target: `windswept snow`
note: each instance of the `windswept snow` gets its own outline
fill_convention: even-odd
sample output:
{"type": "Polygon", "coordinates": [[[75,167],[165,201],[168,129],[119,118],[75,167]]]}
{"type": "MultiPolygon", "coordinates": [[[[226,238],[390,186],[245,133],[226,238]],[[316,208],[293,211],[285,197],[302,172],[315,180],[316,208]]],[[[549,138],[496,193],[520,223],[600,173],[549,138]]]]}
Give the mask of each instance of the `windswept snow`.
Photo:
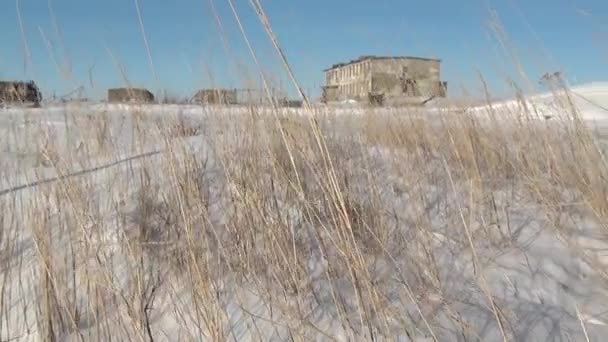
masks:
{"type": "Polygon", "coordinates": [[[608,83],[600,82],[571,87],[568,91],[558,90],[554,92],[524,96],[519,99],[495,102],[465,109],[473,113],[493,114],[497,117],[504,115],[510,116],[519,115],[523,113],[534,118],[545,119],[557,118],[566,119],[578,118],[589,124],[608,124],[608,83]]]}

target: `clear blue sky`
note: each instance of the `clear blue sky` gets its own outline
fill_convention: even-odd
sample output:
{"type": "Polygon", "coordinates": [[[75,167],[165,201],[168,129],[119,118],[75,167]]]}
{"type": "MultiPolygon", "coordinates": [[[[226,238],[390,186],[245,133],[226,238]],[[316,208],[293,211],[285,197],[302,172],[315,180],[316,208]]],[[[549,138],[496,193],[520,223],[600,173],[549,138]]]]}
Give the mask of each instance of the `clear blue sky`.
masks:
{"type": "MultiPolygon", "coordinates": [[[[544,72],[562,68],[573,83],[608,80],[608,0],[452,0],[418,1],[392,0],[363,1],[349,0],[262,0],[263,5],[302,86],[316,96],[323,81],[322,69],[334,63],[366,54],[387,55],[417,55],[442,58],[442,77],[448,81],[452,94],[462,86],[474,92],[479,88],[476,71],[480,71],[498,93],[504,92],[504,79],[509,76],[518,80],[511,53],[516,53],[526,72],[535,80],[544,72]],[[507,39],[505,51],[491,28],[491,10],[496,12],[507,39]]],[[[80,85],[85,85],[91,97],[100,98],[107,87],[124,85],[123,77],[111,55],[124,67],[131,83],[156,91],[162,87],[175,94],[188,95],[197,88],[212,85],[232,87],[241,85],[257,73],[226,0],[213,0],[225,31],[229,52],[227,56],[208,0],[139,0],[158,80],[153,77],[140,29],[134,0],[51,0],[52,16],[48,0],[20,0],[19,5],[31,62],[25,68],[23,43],[15,0],[1,0],[0,7],[0,79],[35,79],[48,97],[54,90],[58,96],[80,85]],[[51,54],[60,67],[71,65],[73,77],[64,79],[58,71],[51,54]],[[49,50],[43,35],[51,46],[49,50]]],[[[286,76],[248,0],[234,0],[245,27],[266,71],[287,86],[286,76]]]]}

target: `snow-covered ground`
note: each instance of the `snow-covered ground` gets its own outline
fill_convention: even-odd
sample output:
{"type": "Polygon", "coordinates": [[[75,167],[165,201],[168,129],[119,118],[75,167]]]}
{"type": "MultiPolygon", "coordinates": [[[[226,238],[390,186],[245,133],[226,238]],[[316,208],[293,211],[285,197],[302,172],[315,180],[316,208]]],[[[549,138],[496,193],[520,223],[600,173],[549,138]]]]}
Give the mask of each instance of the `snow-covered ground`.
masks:
{"type": "MultiPolygon", "coordinates": [[[[209,215],[214,229],[224,229],[233,209],[227,198],[226,163],[218,156],[225,147],[237,158],[250,152],[248,145],[233,141],[234,146],[223,146],[218,142],[229,143],[238,118],[250,113],[252,109],[190,106],[143,106],[95,105],[85,107],[0,110],[0,222],[3,230],[0,236],[0,341],[42,341],[43,313],[37,312],[46,300],[74,300],[53,305],[61,308],[78,307],[79,318],[59,313],[75,322],[64,322],[60,340],[105,340],[111,334],[118,340],[147,340],[131,327],[139,323],[126,321],[132,315],[119,300],[134,300],[128,291],[135,263],[120,248],[129,232],[117,222],[120,211],[136,215],[138,190],[143,186],[159,189],[158,197],[171,196],[176,171],[187,156],[206,161],[201,169],[210,179],[210,197],[217,199],[209,215]],[[198,131],[191,135],[161,133],[163,120],[181,115],[198,131]],[[42,279],[51,265],[60,279],[42,279]],[[93,310],[97,300],[105,303],[104,312],[93,310]],[[101,298],[93,299],[89,287],[95,288],[101,298]],[[69,232],[69,224],[80,228],[81,233],[69,232]],[[50,295],[44,291],[59,292],[68,289],[73,292],[50,295]],[[221,125],[215,118],[224,115],[221,125]]],[[[367,184],[373,178],[378,203],[382,204],[383,223],[392,234],[384,246],[391,259],[379,254],[369,258],[369,276],[375,279],[385,311],[375,313],[385,332],[395,331],[387,341],[476,340],[491,341],[503,339],[499,322],[511,341],[603,340],[608,334],[608,289],[606,273],[599,272],[608,268],[608,241],[604,222],[599,222],[575,196],[566,205],[572,212],[561,227],[553,227],[552,215],[561,210],[532,202],[520,184],[492,189],[493,221],[482,225],[487,214],[464,207],[472,205],[471,184],[454,184],[446,175],[440,161],[429,162],[427,179],[411,180],[402,175],[408,168],[423,167],[377,145],[350,156],[345,152],[342,172],[357,182],[348,190],[362,202],[372,201],[367,184]],[[473,233],[478,255],[472,255],[466,238],[473,233]],[[466,220],[456,208],[472,210],[466,220]],[[413,326],[408,336],[398,327],[413,326]]],[[[209,336],[202,338],[205,324],[215,320],[225,322],[221,330],[225,340],[290,340],[295,330],[303,340],[372,340],[357,316],[361,314],[356,298],[361,295],[346,271],[329,281],[326,277],[340,258],[339,248],[321,251],[318,241],[307,235],[302,213],[295,207],[291,216],[303,233],[293,238],[307,250],[307,278],[302,280],[314,295],[267,294],[225,269],[207,269],[216,292],[205,298],[198,298],[192,288],[196,280],[180,278],[180,272],[158,266],[163,279],[149,322],[156,341],[215,340],[209,336]],[[303,307],[307,315],[297,322],[288,305],[271,307],[267,296],[286,296],[285,302],[303,307]],[[212,306],[226,317],[207,317],[199,308],[212,306]],[[344,308],[335,309],[337,296],[344,308]]],[[[571,97],[583,120],[591,126],[608,126],[608,83],[597,83],[571,88],[571,97]]],[[[527,99],[526,105],[535,107],[543,119],[562,116],[565,98],[544,94],[527,99]]],[[[522,101],[513,100],[467,109],[468,113],[520,114],[522,101]]],[[[319,108],[320,113],[361,114],[367,109],[347,108],[319,108]]],[[[398,112],[394,109],[373,109],[380,113],[398,112]]],[[[438,111],[418,108],[419,113],[438,111]]],[[[288,112],[307,114],[291,108],[288,112]]]]}
{"type": "Polygon", "coordinates": [[[608,82],[597,82],[595,83],[585,84],[571,87],[567,91],[557,90],[552,92],[535,95],[527,96],[523,99],[516,99],[505,101],[496,102],[489,105],[483,105],[467,109],[473,112],[479,112],[483,113],[494,112],[499,115],[504,115],[522,113],[522,106],[529,106],[530,110],[541,118],[559,117],[564,119],[573,117],[574,113],[564,113],[564,108],[576,108],[578,117],[586,122],[594,124],[604,124],[608,118],[608,82]]]}

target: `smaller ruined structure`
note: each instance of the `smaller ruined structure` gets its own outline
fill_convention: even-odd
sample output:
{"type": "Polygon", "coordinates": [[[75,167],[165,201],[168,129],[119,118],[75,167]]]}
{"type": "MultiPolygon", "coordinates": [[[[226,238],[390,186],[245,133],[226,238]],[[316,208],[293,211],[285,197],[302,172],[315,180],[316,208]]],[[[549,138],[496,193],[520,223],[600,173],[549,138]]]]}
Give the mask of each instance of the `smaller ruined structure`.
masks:
{"type": "Polygon", "coordinates": [[[154,102],[154,96],[149,90],[141,88],[114,88],[108,90],[108,103],[150,103],[154,102]]]}
{"type": "Polygon", "coordinates": [[[555,71],[555,72],[543,74],[539,81],[539,84],[546,87],[550,90],[553,91],[561,89],[567,88],[566,82],[561,71],[555,71]]]}
{"type": "Polygon", "coordinates": [[[289,99],[283,99],[279,101],[279,106],[287,108],[301,108],[303,105],[303,100],[289,99]]]}
{"type": "Polygon", "coordinates": [[[0,81],[0,104],[15,105],[29,105],[39,107],[42,100],[42,95],[38,87],[34,81],[0,81]]]}
{"type": "Polygon", "coordinates": [[[237,103],[237,89],[227,89],[213,88],[211,89],[203,89],[198,91],[193,97],[192,102],[200,104],[212,104],[231,105],[237,103]]]}

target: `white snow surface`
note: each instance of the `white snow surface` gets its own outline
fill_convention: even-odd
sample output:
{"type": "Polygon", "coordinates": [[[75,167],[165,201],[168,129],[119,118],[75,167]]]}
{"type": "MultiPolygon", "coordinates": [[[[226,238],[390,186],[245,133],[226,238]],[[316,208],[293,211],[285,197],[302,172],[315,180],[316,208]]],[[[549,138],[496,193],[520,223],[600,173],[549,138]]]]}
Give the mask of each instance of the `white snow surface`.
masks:
{"type": "Polygon", "coordinates": [[[520,99],[515,99],[491,103],[491,105],[485,105],[469,108],[471,112],[487,113],[494,112],[499,115],[506,115],[510,113],[522,113],[522,106],[528,106],[529,111],[541,118],[549,118],[553,117],[564,118],[571,118],[575,115],[578,118],[588,123],[596,123],[601,124],[605,123],[608,118],[608,82],[597,82],[570,87],[567,91],[559,90],[552,92],[526,96],[520,99]],[[573,108],[570,112],[564,113],[564,108],[573,108]]]}
{"type": "MultiPolygon", "coordinates": [[[[497,251],[478,245],[485,266],[484,270],[474,270],[470,252],[458,248],[465,235],[454,216],[441,210],[444,203],[466,202],[466,186],[453,191],[446,179],[439,179],[436,184],[420,184],[418,188],[404,189],[402,182],[391,170],[392,156],[388,151],[372,148],[367,156],[377,168],[377,178],[382,180],[380,192],[396,234],[406,236],[417,233],[410,225],[425,212],[432,222],[434,253],[445,292],[425,295],[420,300],[422,313],[433,317],[432,324],[435,333],[440,341],[467,341],[454,326],[454,310],[484,342],[503,339],[484,292],[479,285],[479,273],[483,274],[489,290],[512,326],[508,327],[516,341],[582,341],[587,334],[592,342],[608,338],[608,294],[605,276],[594,271],[598,265],[608,267],[608,236],[599,224],[588,219],[584,210],[559,235],[550,227],[542,209],[532,203],[511,200],[522,195],[519,189],[497,189],[494,194],[498,206],[510,199],[515,205],[498,216],[495,235],[505,234],[507,220],[513,238],[503,250],[497,251]],[[408,200],[414,196],[424,196],[427,208],[413,207],[408,200]],[[580,255],[573,246],[584,246],[588,254],[580,255]]],[[[96,244],[108,250],[121,239],[122,233],[112,228],[114,204],[124,199],[110,198],[120,187],[127,196],[135,194],[136,185],[127,183],[144,165],[154,165],[166,157],[163,142],[151,140],[145,147],[132,144],[131,111],[138,110],[151,117],[176,112],[203,120],[209,114],[217,114],[228,109],[216,107],[147,105],[142,106],[96,104],[88,107],[23,109],[0,109],[0,202],[5,206],[8,202],[36,200],[47,205],[50,217],[49,232],[59,244],[52,248],[66,250],[68,236],[61,236],[61,227],[54,227],[52,221],[62,215],[59,204],[44,200],[44,192],[71,175],[87,183],[91,198],[100,208],[99,216],[106,231],[98,233],[96,244]],[[112,117],[111,133],[122,147],[120,151],[100,152],[93,158],[70,164],[74,168],[67,170],[48,162],[38,152],[50,133],[55,137],[65,135],[75,119],[90,119],[80,112],[104,113],[112,117]]],[[[0,321],[0,341],[43,341],[37,332],[35,301],[40,300],[40,265],[31,227],[39,223],[29,221],[26,211],[0,217],[0,223],[11,216],[21,220],[22,228],[13,251],[3,251],[1,257],[15,258],[0,274],[4,301],[0,321]]],[[[217,295],[231,325],[226,338],[237,341],[270,340],[289,340],[286,330],[270,323],[281,322],[280,312],[271,312],[262,299],[262,295],[251,291],[247,285],[223,279],[217,295]]],[[[188,321],[193,329],[184,332],[184,318],[172,310],[182,310],[181,315],[188,317],[196,305],[187,287],[186,281],[181,288],[164,288],[156,305],[152,326],[158,341],[176,341],[195,336],[194,340],[212,340],[199,337],[194,321],[188,321]]],[[[309,262],[310,281],[320,299],[310,310],[310,320],[335,340],[347,341],[352,333],[332,313],[329,286],[324,278],[329,256],[312,253],[309,262]]],[[[395,265],[379,257],[372,272],[383,276],[384,282],[380,284],[394,301],[386,304],[421,327],[421,318],[413,304],[407,301],[400,279],[392,277],[396,267],[412,274],[410,282],[415,283],[416,272],[423,272],[400,258],[395,265]]],[[[581,119],[592,125],[608,125],[608,83],[595,83],[573,87],[570,91],[581,119]]],[[[207,167],[217,185],[216,196],[221,197],[222,169],[217,160],[212,142],[221,133],[208,126],[199,135],[185,140],[190,152],[209,160],[207,167]]],[[[563,115],[555,104],[564,100],[551,94],[542,94],[526,98],[526,104],[535,107],[544,119],[563,115]]],[[[64,340],[78,340],[79,334],[89,340],[108,332],[98,331],[91,317],[82,319],[76,330],[63,335],[64,340]]],[[[522,101],[512,100],[466,109],[473,113],[509,113],[517,110],[522,101]]],[[[79,144],[84,139],[92,139],[93,132],[82,132],[64,140],[58,148],[79,161],[79,144]]],[[[126,281],[126,256],[105,252],[103,260],[121,280],[126,281]]],[[[320,107],[318,111],[345,115],[361,113],[368,109],[320,107]]],[[[337,285],[348,306],[355,290],[345,280],[337,285]]],[[[220,226],[228,209],[219,202],[214,218],[220,226]]],[[[163,169],[152,175],[160,187],[170,188],[171,184],[163,184],[163,169]]],[[[394,244],[387,246],[397,255],[405,249],[396,237],[394,244]]],[[[310,329],[310,340],[332,340],[310,329]]],[[[421,331],[419,336],[410,336],[415,341],[431,341],[430,336],[421,331]]],[[[247,114],[251,108],[229,109],[230,114],[247,114]]],[[[78,261],[93,268],[95,264],[89,256],[78,261]]],[[[125,340],[126,331],[116,328],[117,340],[125,340]]],[[[354,186],[351,190],[364,198],[365,190],[354,186]]],[[[393,341],[410,341],[409,337],[394,335],[393,341]]],[[[117,312],[106,312],[107,319],[115,319],[117,312]]],[[[289,112],[306,114],[301,110],[288,108],[289,112]]],[[[81,305],[86,307],[86,298],[77,298],[81,305]]],[[[353,170],[354,177],[368,177],[353,170]]],[[[423,294],[424,284],[415,284],[423,294]]],[[[300,237],[307,243],[314,243],[306,237],[300,237]]],[[[373,109],[388,112],[396,109],[373,109]]]]}

